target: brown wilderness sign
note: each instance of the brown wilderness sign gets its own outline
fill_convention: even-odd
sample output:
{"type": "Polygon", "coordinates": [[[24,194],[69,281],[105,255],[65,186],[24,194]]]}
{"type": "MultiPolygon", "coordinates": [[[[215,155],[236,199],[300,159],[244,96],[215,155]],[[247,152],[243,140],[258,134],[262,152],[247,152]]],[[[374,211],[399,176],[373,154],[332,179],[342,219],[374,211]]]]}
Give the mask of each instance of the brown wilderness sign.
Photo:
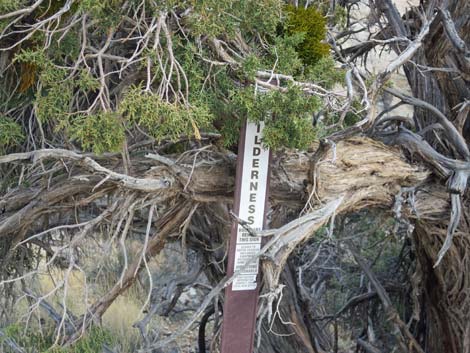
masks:
{"type": "MultiPolygon", "coordinates": [[[[226,289],[225,296],[222,333],[221,353],[252,353],[255,327],[258,295],[258,283],[259,261],[253,261],[248,266],[244,266],[248,260],[252,259],[261,250],[261,238],[251,236],[241,225],[234,223],[231,230],[228,261],[227,275],[232,276],[235,271],[242,271],[226,289]]],[[[261,230],[265,225],[265,215],[268,196],[270,151],[262,146],[261,137],[264,124],[247,123],[241,132],[238,154],[234,207],[234,211],[240,219],[247,221],[251,228],[255,230],[261,230]]]]}

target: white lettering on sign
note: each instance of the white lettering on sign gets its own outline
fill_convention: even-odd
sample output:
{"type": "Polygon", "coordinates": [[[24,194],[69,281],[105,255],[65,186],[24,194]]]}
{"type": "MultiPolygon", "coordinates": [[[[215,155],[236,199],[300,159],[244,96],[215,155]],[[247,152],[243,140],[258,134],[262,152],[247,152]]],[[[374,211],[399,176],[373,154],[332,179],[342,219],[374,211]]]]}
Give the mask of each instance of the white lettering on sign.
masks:
{"type": "MultiPolygon", "coordinates": [[[[249,226],[257,232],[263,228],[268,171],[269,159],[269,149],[263,148],[261,141],[262,131],[265,123],[261,122],[260,124],[251,123],[247,123],[245,137],[245,144],[240,195],[240,203],[239,218],[248,222],[249,226]]],[[[235,257],[234,272],[242,269],[246,262],[254,257],[261,250],[261,238],[252,236],[240,225],[238,225],[237,239],[235,257]]],[[[232,290],[236,291],[249,290],[254,290],[257,286],[256,278],[258,273],[259,263],[258,259],[245,268],[235,279],[232,285],[232,290]]]]}

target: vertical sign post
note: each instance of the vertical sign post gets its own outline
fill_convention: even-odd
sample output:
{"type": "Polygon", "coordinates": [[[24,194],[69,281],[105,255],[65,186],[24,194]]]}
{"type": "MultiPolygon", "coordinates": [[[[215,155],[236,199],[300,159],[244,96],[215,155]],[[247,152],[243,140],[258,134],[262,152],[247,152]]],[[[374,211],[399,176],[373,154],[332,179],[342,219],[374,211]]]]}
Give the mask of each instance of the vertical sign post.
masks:
{"type": "MultiPolygon", "coordinates": [[[[231,277],[235,271],[243,270],[226,289],[224,306],[221,349],[221,353],[252,353],[256,320],[258,293],[258,279],[259,263],[258,259],[249,265],[244,267],[247,261],[253,258],[261,249],[261,238],[252,236],[240,225],[236,223],[232,225],[229,249],[227,274],[231,277]]],[[[255,230],[261,230],[265,225],[269,183],[269,173],[270,151],[262,146],[261,139],[264,122],[258,124],[247,122],[241,132],[238,153],[234,207],[233,211],[241,219],[245,221],[255,230]]]]}

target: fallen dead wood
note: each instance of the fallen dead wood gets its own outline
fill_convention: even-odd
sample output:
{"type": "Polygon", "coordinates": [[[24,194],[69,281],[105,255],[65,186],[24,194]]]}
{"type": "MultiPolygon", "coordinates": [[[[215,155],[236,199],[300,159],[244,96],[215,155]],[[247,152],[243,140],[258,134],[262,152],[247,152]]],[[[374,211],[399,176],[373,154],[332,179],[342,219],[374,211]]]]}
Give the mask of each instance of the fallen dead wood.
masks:
{"type": "MultiPolygon", "coordinates": [[[[401,186],[417,185],[423,183],[429,173],[406,162],[398,150],[394,150],[378,142],[363,138],[355,138],[339,142],[322,160],[317,162],[314,173],[310,175],[313,154],[291,151],[276,154],[273,162],[270,201],[273,208],[278,204],[290,204],[295,208],[302,206],[308,200],[311,205],[346,194],[343,208],[352,211],[367,206],[384,206],[392,204],[394,195],[398,193],[401,186]],[[306,188],[311,184],[310,191],[306,188]]],[[[234,184],[234,161],[216,153],[210,154],[215,159],[210,162],[202,162],[190,173],[192,166],[184,162],[173,166],[154,166],[145,159],[136,159],[134,163],[141,166],[135,169],[143,170],[140,180],[161,183],[168,179],[179,180],[184,169],[191,177],[182,181],[189,183],[185,192],[182,183],[172,183],[172,187],[159,191],[163,202],[181,192],[194,200],[203,202],[228,201],[232,195],[234,184]]],[[[0,238],[18,230],[20,220],[29,220],[21,225],[21,230],[30,227],[38,217],[54,204],[58,204],[74,196],[89,196],[114,183],[105,176],[102,180],[96,175],[82,175],[78,169],[71,179],[38,192],[35,184],[30,187],[31,196],[25,198],[25,189],[21,188],[8,194],[7,212],[0,216],[0,238]]],[[[106,193],[111,194],[117,187],[134,189],[134,185],[118,183],[114,188],[109,188],[106,193]]],[[[64,153],[57,156],[64,159],[64,153]]],[[[50,158],[52,154],[44,154],[50,158]]]]}
{"type": "MultiPolygon", "coordinates": [[[[72,172],[68,176],[73,182],[67,190],[59,184],[43,189],[39,181],[29,187],[41,197],[27,198],[23,187],[9,192],[8,212],[0,216],[0,237],[21,239],[25,245],[38,227],[44,232],[44,224],[38,223],[44,214],[53,207],[61,207],[66,214],[76,208],[90,210],[90,205],[97,204],[106,198],[118,203],[117,209],[112,216],[116,234],[127,231],[135,215],[131,205],[142,204],[142,211],[150,209],[158,204],[165,205],[165,215],[155,220],[147,220],[147,232],[148,240],[138,252],[143,255],[123,269],[121,279],[107,293],[89,307],[86,313],[74,323],[78,329],[67,341],[75,341],[93,321],[98,321],[117,297],[126,291],[137,279],[141,270],[145,268],[145,260],[158,253],[165,245],[171,235],[181,233],[180,225],[186,222],[195,203],[208,204],[230,204],[234,186],[234,158],[214,148],[208,148],[201,152],[198,158],[193,155],[199,151],[189,151],[185,157],[178,160],[165,156],[149,158],[141,157],[133,159],[133,179],[138,180],[147,180],[151,183],[162,183],[166,180],[173,180],[170,186],[149,193],[123,182],[112,173],[106,172],[114,168],[120,171],[122,167],[102,162],[102,169],[94,169],[91,176],[89,168],[74,156],[68,160],[65,154],[58,155],[72,172]]],[[[270,202],[271,208],[287,207],[298,212],[306,205],[303,212],[308,220],[314,216],[315,222],[299,226],[296,222],[286,225],[291,231],[283,231],[273,238],[262,254],[267,293],[277,291],[281,272],[287,260],[295,247],[308,239],[334,215],[359,210],[366,207],[379,207],[391,209],[396,196],[404,186],[423,187],[429,175],[418,166],[408,163],[399,151],[367,138],[351,138],[334,144],[321,155],[295,151],[283,151],[275,154],[273,161],[270,202]],[[329,205],[324,214],[319,215],[318,211],[329,205]]],[[[213,299],[207,299],[186,327],[190,327],[213,299]]],[[[230,280],[221,282],[207,298],[214,298],[230,280]]],[[[420,214],[431,217],[437,210],[425,210],[420,214]]],[[[153,348],[163,345],[175,337],[159,342],[153,348]]],[[[271,304],[278,296],[265,296],[271,304]]],[[[441,202],[441,206],[447,208],[449,203],[441,202]]]]}

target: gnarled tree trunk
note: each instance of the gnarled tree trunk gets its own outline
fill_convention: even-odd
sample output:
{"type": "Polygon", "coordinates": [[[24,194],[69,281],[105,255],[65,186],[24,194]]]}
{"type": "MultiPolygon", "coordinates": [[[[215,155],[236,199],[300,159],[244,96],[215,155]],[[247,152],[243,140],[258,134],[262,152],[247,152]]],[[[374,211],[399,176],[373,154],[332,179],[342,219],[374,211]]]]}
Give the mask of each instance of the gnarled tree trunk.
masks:
{"type": "MultiPolygon", "coordinates": [[[[436,13],[428,34],[413,61],[404,65],[405,73],[414,96],[438,109],[453,123],[461,134],[469,141],[470,133],[469,104],[470,88],[470,3],[466,0],[453,0],[449,1],[431,0],[421,1],[421,7],[409,11],[402,21],[390,0],[377,0],[389,22],[388,37],[408,35],[420,27],[420,19],[418,13],[423,10],[429,14],[436,13]],[[405,21],[408,17],[414,21],[405,21]],[[428,66],[429,70],[422,70],[428,66]]],[[[470,249],[468,239],[469,233],[468,198],[462,197],[462,218],[451,248],[439,266],[433,267],[446,237],[446,227],[441,220],[418,221],[414,236],[422,278],[421,285],[422,314],[421,319],[425,332],[422,343],[427,353],[447,353],[470,352],[470,299],[467,294],[469,282],[470,264],[468,257],[470,249]]],[[[436,123],[436,116],[428,109],[415,107],[414,117],[417,127],[423,129],[436,123]]],[[[441,146],[431,130],[426,135],[428,141],[434,141],[436,149],[440,151],[447,150],[449,146],[441,146]]],[[[466,158],[454,150],[450,152],[457,158],[466,158]]]]}

